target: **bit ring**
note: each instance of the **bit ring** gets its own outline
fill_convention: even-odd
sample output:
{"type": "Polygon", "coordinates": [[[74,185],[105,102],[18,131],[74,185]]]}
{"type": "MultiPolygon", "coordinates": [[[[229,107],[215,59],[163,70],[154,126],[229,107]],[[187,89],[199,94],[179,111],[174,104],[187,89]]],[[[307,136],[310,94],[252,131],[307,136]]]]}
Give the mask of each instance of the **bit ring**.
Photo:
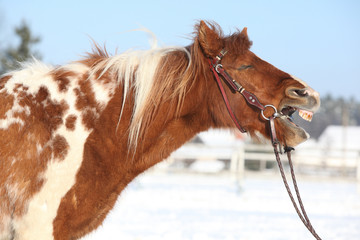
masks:
{"type": "Polygon", "coordinates": [[[270,107],[274,109],[275,113],[273,115],[275,118],[279,116],[279,115],[275,106],[271,105],[265,105],[263,110],[261,110],[261,114],[264,119],[267,120],[271,120],[264,115],[264,110],[268,107],[270,107]]]}

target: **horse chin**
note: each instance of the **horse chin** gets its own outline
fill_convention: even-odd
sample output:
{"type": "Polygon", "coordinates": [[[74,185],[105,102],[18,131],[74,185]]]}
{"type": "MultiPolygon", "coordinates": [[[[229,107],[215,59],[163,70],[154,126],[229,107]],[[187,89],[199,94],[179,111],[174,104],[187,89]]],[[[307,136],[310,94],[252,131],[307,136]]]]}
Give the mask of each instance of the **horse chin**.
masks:
{"type": "Polygon", "coordinates": [[[294,123],[286,116],[282,116],[278,118],[277,119],[277,131],[278,133],[282,133],[280,139],[280,141],[284,143],[283,144],[288,146],[291,147],[295,147],[301,143],[306,141],[310,136],[304,129],[294,123]]]}

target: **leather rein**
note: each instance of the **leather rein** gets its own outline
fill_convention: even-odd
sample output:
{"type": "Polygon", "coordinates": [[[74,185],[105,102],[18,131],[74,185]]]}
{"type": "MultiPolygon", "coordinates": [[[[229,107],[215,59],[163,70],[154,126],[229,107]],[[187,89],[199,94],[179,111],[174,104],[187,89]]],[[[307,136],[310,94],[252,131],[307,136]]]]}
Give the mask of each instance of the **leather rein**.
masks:
{"type": "Polygon", "coordinates": [[[322,240],[320,238],[314,229],[308,217],[303,204],[298,187],[291,158],[291,151],[295,149],[284,145],[284,151],[287,155],[293,184],[298,202],[297,203],[290,189],[283,167],[280,157],[280,152],[282,155],[281,145],[276,135],[275,124],[275,118],[279,117],[283,114],[277,112],[276,106],[270,105],[262,105],[256,96],[248,91],[228,74],[220,63],[227,51],[223,49],[215,58],[209,59],[209,63],[211,70],[213,73],[229,114],[237,128],[243,133],[247,131],[241,126],[232,109],[226,93],[223,86],[221,79],[227,84],[233,93],[240,93],[245,99],[247,103],[257,108],[261,111],[261,115],[265,120],[269,122],[271,141],[278,166],[286,189],[294,207],[299,217],[309,231],[317,240],[322,240]],[[268,107],[272,108],[274,112],[272,116],[268,117],[264,116],[264,110],[268,107]]]}

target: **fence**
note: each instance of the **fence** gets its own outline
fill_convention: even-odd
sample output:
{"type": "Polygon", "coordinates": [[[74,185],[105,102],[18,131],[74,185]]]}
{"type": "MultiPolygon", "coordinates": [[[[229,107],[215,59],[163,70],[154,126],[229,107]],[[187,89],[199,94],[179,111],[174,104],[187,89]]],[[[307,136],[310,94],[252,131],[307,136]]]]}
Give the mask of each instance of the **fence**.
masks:
{"type": "MultiPolygon", "coordinates": [[[[275,167],[276,161],[271,145],[247,144],[239,144],[235,146],[210,146],[202,144],[190,143],[184,146],[173,153],[170,158],[170,162],[188,161],[192,162],[199,161],[207,161],[220,160],[229,161],[229,170],[233,173],[239,176],[243,176],[245,171],[245,167],[250,165],[256,161],[259,171],[265,170],[269,164],[275,167]]],[[[293,152],[293,161],[297,171],[305,173],[313,172],[318,173],[319,171],[334,174],[347,175],[355,176],[360,183],[360,152],[356,149],[329,149],[312,146],[313,147],[299,148],[293,152]]],[[[282,160],[284,165],[288,165],[285,156],[282,160]]]]}

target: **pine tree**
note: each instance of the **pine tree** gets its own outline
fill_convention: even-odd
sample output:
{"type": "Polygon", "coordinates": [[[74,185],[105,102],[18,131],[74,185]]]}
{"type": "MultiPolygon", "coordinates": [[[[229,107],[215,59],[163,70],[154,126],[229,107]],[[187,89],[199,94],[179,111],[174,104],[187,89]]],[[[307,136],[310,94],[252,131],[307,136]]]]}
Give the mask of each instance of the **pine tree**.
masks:
{"type": "Polygon", "coordinates": [[[34,36],[31,32],[30,28],[24,20],[20,25],[20,26],[15,28],[15,32],[16,36],[20,38],[20,44],[16,47],[11,46],[4,50],[2,55],[0,58],[0,73],[4,73],[8,71],[13,70],[19,67],[19,63],[25,61],[34,57],[40,60],[41,56],[38,52],[32,50],[32,46],[40,42],[40,38],[34,36]]]}

